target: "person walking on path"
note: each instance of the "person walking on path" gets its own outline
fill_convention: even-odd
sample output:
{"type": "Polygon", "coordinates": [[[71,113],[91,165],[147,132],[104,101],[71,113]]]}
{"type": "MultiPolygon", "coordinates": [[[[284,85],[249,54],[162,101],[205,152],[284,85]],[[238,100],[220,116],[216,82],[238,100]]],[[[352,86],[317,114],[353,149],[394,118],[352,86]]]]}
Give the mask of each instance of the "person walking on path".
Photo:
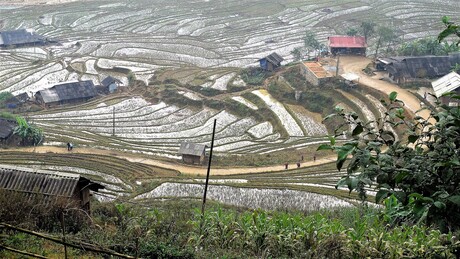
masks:
{"type": "Polygon", "coordinates": [[[316,162],[316,155],[313,156],[313,161],[316,162]]]}
{"type": "Polygon", "coordinates": [[[286,171],[288,168],[288,163],[286,161],[285,166],[286,171]]]}
{"type": "Polygon", "coordinates": [[[72,151],[73,149],[73,144],[71,143],[69,143],[69,151],[72,151]]]}
{"type": "Polygon", "coordinates": [[[70,145],[71,145],[68,141],[67,146],[67,150],[70,151],[70,145]]]}
{"type": "Polygon", "coordinates": [[[300,162],[297,162],[297,168],[300,168],[300,164],[301,166],[300,162]]]}

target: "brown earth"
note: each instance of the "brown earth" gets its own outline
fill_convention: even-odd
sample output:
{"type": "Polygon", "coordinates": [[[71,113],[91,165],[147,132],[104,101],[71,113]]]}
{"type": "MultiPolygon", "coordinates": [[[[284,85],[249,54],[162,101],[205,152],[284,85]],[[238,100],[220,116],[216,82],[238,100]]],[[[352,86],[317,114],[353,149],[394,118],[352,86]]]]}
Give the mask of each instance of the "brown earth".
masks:
{"type": "MultiPolygon", "coordinates": [[[[360,76],[359,83],[371,87],[384,93],[388,95],[395,90],[398,94],[397,98],[402,101],[403,101],[405,105],[411,113],[415,113],[421,108],[420,101],[414,94],[407,90],[402,88],[395,84],[380,80],[381,75],[369,76],[362,71],[372,60],[368,58],[360,56],[341,56],[339,63],[341,72],[346,73],[351,72],[356,74],[360,76]]],[[[430,114],[428,110],[422,110],[416,114],[424,118],[428,118],[430,114]]]]}

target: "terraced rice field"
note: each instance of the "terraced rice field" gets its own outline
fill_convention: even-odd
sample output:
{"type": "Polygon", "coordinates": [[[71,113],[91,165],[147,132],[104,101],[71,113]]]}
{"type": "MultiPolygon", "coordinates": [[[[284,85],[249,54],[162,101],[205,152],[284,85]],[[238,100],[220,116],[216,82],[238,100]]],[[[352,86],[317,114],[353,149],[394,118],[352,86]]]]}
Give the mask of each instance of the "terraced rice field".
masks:
{"type": "MultiPolygon", "coordinates": [[[[219,91],[226,91],[229,85],[245,87],[245,83],[236,75],[238,68],[255,65],[258,59],[276,50],[288,63],[292,58],[290,51],[303,44],[302,38],[307,29],[316,32],[320,41],[324,42],[329,35],[342,34],[351,26],[356,27],[364,19],[397,27],[406,40],[435,35],[442,29],[440,16],[459,17],[458,2],[453,0],[435,1],[422,0],[414,1],[392,0],[388,1],[352,0],[329,1],[305,0],[204,0],[188,1],[148,0],[126,1],[115,0],[75,2],[55,5],[11,6],[0,3],[0,30],[31,28],[46,37],[59,40],[59,45],[0,50],[0,91],[32,94],[53,84],[66,81],[91,79],[97,84],[108,75],[118,78],[127,86],[129,72],[150,87],[156,87],[152,80],[156,76],[169,76],[184,84],[189,83],[219,91]]],[[[280,123],[282,131],[269,121],[257,121],[252,117],[239,117],[224,109],[181,107],[163,102],[150,102],[140,96],[127,94],[104,97],[78,106],[71,106],[30,114],[30,119],[46,131],[46,145],[64,145],[68,141],[81,146],[162,156],[178,159],[179,142],[188,141],[209,145],[213,119],[217,119],[216,152],[223,154],[266,154],[285,149],[299,149],[327,142],[325,128],[319,122],[318,115],[297,107],[286,106],[261,89],[251,89],[252,94],[265,105],[260,107],[236,93],[230,95],[231,99],[254,111],[266,107],[280,123]]],[[[43,154],[6,156],[2,152],[1,163],[84,174],[107,185],[107,190],[101,199],[148,197],[152,193],[162,193],[155,198],[178,196],[178,184],[166,185],[169,181],[187,184],[191,193],[202,187],[193,185],[203,180],[177,178],[174,173],[113,158],[77,155],[71,157],[43,154]]],[[[266,198],[274,194],[288,197],[313,197],[301,192],[310,192],[337,196],[343,199],[349,196],[346,191],[332,189],[340,175],[329,164],[325,168],[243,176],[214,179],[214,192],[229,191],[213,198],[225,202],[229,199],[226,195],[234,191],[251,193],[243,197],[245,206],[272,208],[266,198]],[[261,196],[263,201],[252,199],[261,196]]],[[[364,104],[358,98],[350,96],[348,105],[367,107],[363,112],[368,119],[377,118],[386,111],[374,100],[364,104]]],[[[183,88],[180,94],[191,100],[203,100],[203,95],[183,88]]],[[[315,195],[315,200],[324,198],[315,195]]],[[[184,196],[196,197],[189,193],[184,196]]]]}
{"type": "MultiPolygon", "coordinates": [[[[156,0],[119,1],[77,1],[60,5],[12,6],[0,3],[1,29],[31,28],[47,37],[59,40],[63,44],[58,46],[0,51],[0,90],[5,89],[15,93],[33,92],[47,85],[67,80],[90,79],[98,82],[114,68],[128,68],[141,80],[148,81],[159,67],[197,66],[202,68],[223,67],[241,67],[254,64],[259,58],[276,51],[288,61],[292,58],[289,52],[302,44],[302,38],[306,29],[315,31],[323,43],[329,35],[343,33],[351,26],[357,26],[361,20],[372,20],[397,28],[406,40],[437,34],[441,28],[440,18],[443,14],[458,18],[458,2],[450,0],[438,1],[419,0],[411,1],[392,0],[388,1],[346,0],[335,1],[297,0],[276,1],[272,0],[227,0],[178,1],[156,0]]],[[[226,74],[216,79],[212,87],[222,90],[231,75],[226,74]]]]}

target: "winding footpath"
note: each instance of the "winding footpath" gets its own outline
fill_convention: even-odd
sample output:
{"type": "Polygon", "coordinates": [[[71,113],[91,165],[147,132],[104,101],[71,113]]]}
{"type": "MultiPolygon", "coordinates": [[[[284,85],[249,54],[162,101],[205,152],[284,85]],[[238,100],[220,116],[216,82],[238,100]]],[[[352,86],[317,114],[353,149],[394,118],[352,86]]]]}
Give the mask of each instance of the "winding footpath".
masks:
{"type": "Polygon", "coordinates": [[[404,102],[405,106],[414,114],[416,113],[425,119],[429,118],[430,113],[428,110],[424,110],[417,112],[421,108],[420,101],[414,94],[407,90],[399,87],[398,85],[387,82],[379,79],[379,76],[375,76],[371,77],[364,73],[363,70],[372,60],[368,58],[360,56],[340,56],[340,66],[341,72],[346,73],[352,72],[360,76],[359,83],[375,89],[384,93],[388,95],[394,91],[398,93],[398,99],[404,102]]]}
{"type": "MultiPolygon", "coordinates": [[[[89,154],[106,155],[128,160],[130,162],[140,163],[177,171],[186,175],[197,175],[202,176],[207,174],[207,166],[189,166],[184,164],[157,160],[152,158],[140,157],[138,155],[111,150],[107,150],[88,148],[81,148],[77,147],[71,153],[89,154]]],[[[215,175],[235,175],[240,174],[263,173],[284,171],[288,172],[291,170],[285,170],[283,165],[279,165],[275,166],[255,167],[214,168],[212,166],[210,174],[215,175]]],[[[69,153],[66,147],[45,146],[21,148],[0,149],[0,154],[3,152],[9,152],[13,151],[24,152],[47,153],[55,153],[60,154],[69,153]]],[[[316,159],[316,161],[309,161],[301,163],[301,168],[317,166],[322,164],[334,162],[336,158],[335,154],[330,156],[316,159]]],[[[293,163],[289,165],[289,169],[297,169],[296,165],[293,163]]]]}

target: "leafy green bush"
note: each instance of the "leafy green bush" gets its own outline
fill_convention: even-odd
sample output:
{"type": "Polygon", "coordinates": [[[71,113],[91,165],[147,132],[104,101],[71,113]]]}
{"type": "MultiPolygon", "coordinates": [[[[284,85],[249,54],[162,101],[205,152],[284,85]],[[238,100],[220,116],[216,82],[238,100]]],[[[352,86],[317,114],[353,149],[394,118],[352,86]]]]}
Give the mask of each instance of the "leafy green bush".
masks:
{"type": "Polygon", "coordinates": [[[249,68],[243,69],[241,73],[241,77],[245,83],[246,82],[249,85],[253,85],[258,86],[263,85],[264,80],[269,77],[272,74],[258,67],[251,67],[249,68]]]}
{"type": "MultiPolygon", "coordinates": [[[[435,225],[444,232],[452,229],[456,230],[460,228],[460,174],[456,173],[460,170],[460,108],[438,104],[437,109],[431,111],[430,117],[425,119],[418,116],[413,120],[407,119],[401,106],[401,101],[396,99],[398,93],[394,92],[389,95],[390,102],[386,104],[389,112],[386,117],[376,122],[377,127],[362,122],[356,114],[349,114],[339,110],[331,116],[341,117],[346,123],[354,128],[353,133],[354,139],[341,145],[335,145],[335,139],[331,137],[331,144],[319,146],[318,150],[329,149],[334,150],[338,153],[337,167],[340,171],[348,156],[353,156],[347,167],[347,176],[340,180],[338,184],[348,186],[350,191],[356,190],[364,200],[366,196],[365,187],[375,184],[378,191],[376,195],[376,202],[379,203],[389,197],[393,203],[397,201],[392,207],[392,212],[387,217],[401,221],[426,223],[428,225],[435,225]],[[407,140],[398,140],[392,132],[386,130],[385,125],[397,127],[405,127],[407,131],[407,140]]],[[[453,99],[460,99],[460,96],[451,94],[453,99]]]]}

